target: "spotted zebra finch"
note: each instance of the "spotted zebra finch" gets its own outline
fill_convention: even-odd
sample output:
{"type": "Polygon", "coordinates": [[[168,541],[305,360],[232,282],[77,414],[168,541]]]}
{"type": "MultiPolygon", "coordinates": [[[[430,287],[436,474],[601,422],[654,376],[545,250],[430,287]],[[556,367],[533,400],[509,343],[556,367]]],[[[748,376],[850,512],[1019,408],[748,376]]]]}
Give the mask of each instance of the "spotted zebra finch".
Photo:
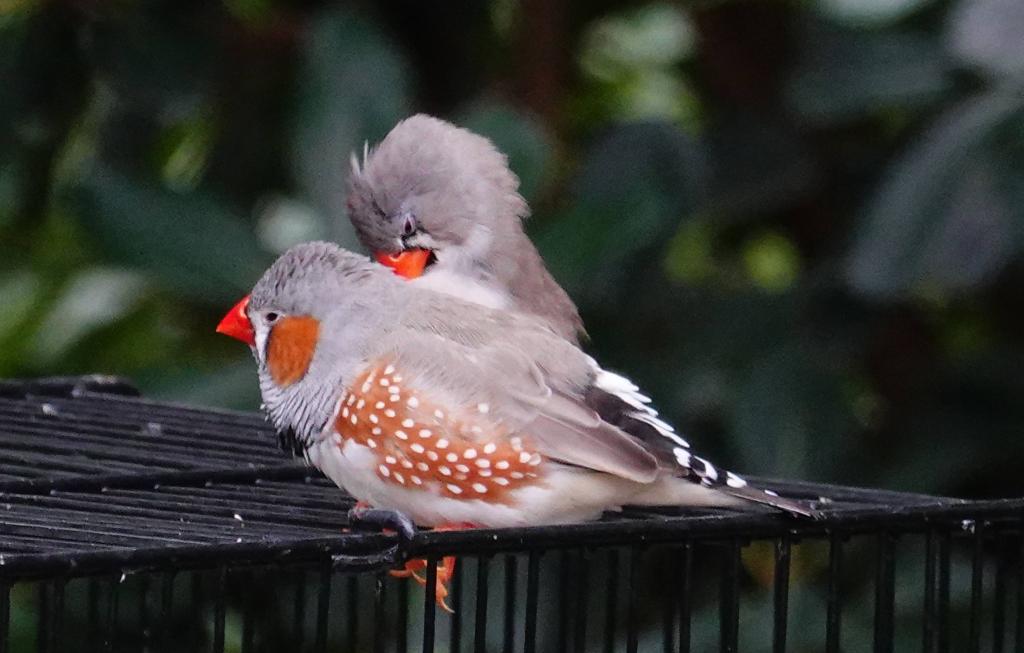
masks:
{"type": "MultiPolygon", "coordinates": [[[[373,507],[403,512],[419,525],[433,527],[509,527],[575,522],[592,519],[624,505],[738,506],[750,500],[801,515],[817,516],[811,507],[752,486],[694,454],[686,442],[634,419],[635,406],[593,384],[600,371],[588,355],[532,317],[488,308],[407,283],[386,268],[329,243],[315,242],[295,246],[279,258],[244,299],[225,316],[217,330],[249,343],[256,358],[263,404],[278,432],[292,433],[306,460],[357,499],[373,507]]],[[[450,567],[439,571],[438,601],[443,600],[450,567]]]]}

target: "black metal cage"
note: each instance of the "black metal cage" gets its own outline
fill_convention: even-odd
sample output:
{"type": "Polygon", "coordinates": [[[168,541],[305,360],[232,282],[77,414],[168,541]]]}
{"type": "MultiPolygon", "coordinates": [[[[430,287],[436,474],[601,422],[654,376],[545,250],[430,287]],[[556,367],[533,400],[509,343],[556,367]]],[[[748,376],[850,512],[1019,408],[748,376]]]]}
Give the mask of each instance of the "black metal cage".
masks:
{"type": "Polygon", "coordinates": [[[398,543],[394,535],[346,529],[351,498],[278,451],[276,437],[258,415],[191,408],[141,399],[129,384],[111,378],[91,377],[0,384],[0,651],[525,651],[980,651],[1024,650],[1024,500],[974,502],[891,492],[773,481],[786,495],[828,500],[826,520],[812,522],[760,511],[628,509],[594,523],[557,527],[417,533],[401,553],[426,559],[430,587],[441,555],[458,556],[448,615],[417,584],[388,575],[398,543]]]}

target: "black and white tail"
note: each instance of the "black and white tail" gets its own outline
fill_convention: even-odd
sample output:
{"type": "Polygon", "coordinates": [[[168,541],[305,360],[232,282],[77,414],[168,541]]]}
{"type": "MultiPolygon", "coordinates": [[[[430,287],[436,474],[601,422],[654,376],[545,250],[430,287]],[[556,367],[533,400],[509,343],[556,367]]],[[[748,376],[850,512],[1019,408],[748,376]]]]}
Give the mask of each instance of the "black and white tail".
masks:
{"type": "Polygon", "coordinates": [[[688,442],[677,434],[672,426],[659,418],[657,413],[650,405],[650,398],[642,394],[633,382],[623,376],[599,368],[595,362],[596,374],[593,386],[588,390],[586,401],[603,419],[639,439],[665,464],[680,468],[681,476],[701,485],[740,498],[805,517],[819,519],[823,514],[803,502],[782,497],[772,490],[754,487],[738,475],[717,468],[704,458],[694,455],[688,442]]]}

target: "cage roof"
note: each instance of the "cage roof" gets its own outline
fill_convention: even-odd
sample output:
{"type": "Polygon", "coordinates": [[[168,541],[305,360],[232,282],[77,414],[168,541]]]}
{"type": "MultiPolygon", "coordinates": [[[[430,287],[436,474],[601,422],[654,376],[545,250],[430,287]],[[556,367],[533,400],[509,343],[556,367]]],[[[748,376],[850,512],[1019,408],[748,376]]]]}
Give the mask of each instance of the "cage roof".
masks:
{"type": "MultiPolygon", "coordinates": [[[[0,383],[0,576],[22,577],[61,574],[115,573],[126,570],[268,563],[329,561],[337,568],[378,568],[394,563],[395,536],[348,530],[347,512],[355,502],[339,489],[280,450],[276,436],[260,415],[192,407],[143,399],[124,381],[102,377],[0,383]]],[[[902,493],[802,483],[770,481],[786,496],[827,500],[825,521],[799,520],[767,510],[626,509],[595,523],[535,528],[418,533],[403,553],[421,555],[597,546],[740,537],[817,537],[874,530],[919,531],[939,523],[973,529],[974,519],[998,520],[1020,514],[1022,500],[975,502],[902,493]]]]}

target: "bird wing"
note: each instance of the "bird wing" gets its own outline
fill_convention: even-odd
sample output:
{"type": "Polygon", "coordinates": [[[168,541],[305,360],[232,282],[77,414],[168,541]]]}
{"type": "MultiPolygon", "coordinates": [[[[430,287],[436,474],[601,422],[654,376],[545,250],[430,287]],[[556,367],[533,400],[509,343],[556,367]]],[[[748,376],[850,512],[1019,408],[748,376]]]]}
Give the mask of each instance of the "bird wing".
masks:
{"type": "Polygon", "coordinates": [[[473,407],[481,402],[493,404],[502,422],[518,434],[530,437],[541,454],[558,461],[603,472],[642,483],[652,483],[663,469],[680,479],[796,514],[818,517],[818,512],[794,500],[785,499],[770,490],[752,487],[739,475],[716,468],[712,463],[692,453],[688,443],[659,418],[635,385],[618,375],[602,370],[592,358],[533,319],[454,301],[438,302],[432,293],[426,293],[420,303],[410,302],[400,328],[383,339],[412,374],[417,374],[421,390],[448,394],[450,402],[473,407]]]}
{"type": "MultiPolygon", "coordinates": [[[[527,437],[542,456],[564,463],[614,475],[641,483],[651,483],[659,473],[658,461],[638,440],[604,420],[585,404],[581,390],[588,382],[588,378],[557,376],[551,368],[525,353],[538,345],[551,346],[543,332],[539,332],[541,343],[530,342],[530,332],[505,340],[469,336],[472,345],[447,336],[437,329],[402,328],[382,339],[379,356],[392,359],[396,368],[401,370],[407,384],[449,406],[459,406],[470,412],[486,405],[487,419],[512,436],[527,437]]],[[[558,355],[586,357],[566,342],[566,349],[558,355]]],[[[566,366],[564,358],[556,367],[563,372],[566,366]]],[[[549,336],[554,343],[563,342],[556,336],[549,336]]]]}

